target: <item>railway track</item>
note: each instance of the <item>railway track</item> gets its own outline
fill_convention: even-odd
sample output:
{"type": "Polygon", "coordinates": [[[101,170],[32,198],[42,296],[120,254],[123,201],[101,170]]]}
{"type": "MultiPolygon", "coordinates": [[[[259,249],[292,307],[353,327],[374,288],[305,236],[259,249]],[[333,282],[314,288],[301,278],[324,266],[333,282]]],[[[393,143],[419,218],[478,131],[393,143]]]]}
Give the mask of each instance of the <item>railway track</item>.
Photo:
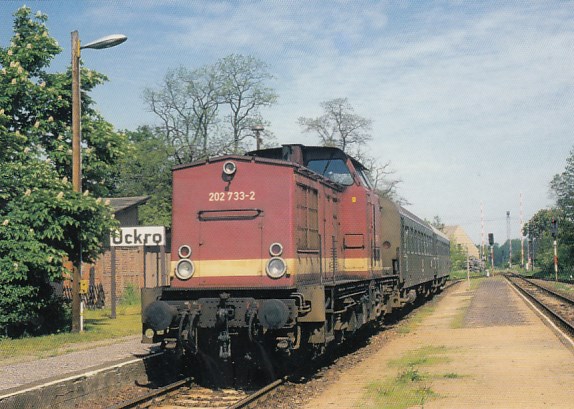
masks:
{"type": "Polygon", "coordinates": [[[559,293],[553,290],[546,285],[539,284],[529,279],[513,274],[504,275],[508,281],[524,295],[544,312],[553,322],[565,331],[572,337],[574,337],[574,299],[559,293]]]}
{"type": "Polygon", "coordinates": [[[194,408],[208,409],[206,408],[220,409],[224,408],[235,409],[256,408],[257,404],[266,400],[271,396],[275,390],[285,383],[286,379],[279,379],[254,392],[232,389],[210,389],[192,384],[192,378],[186,378],[186,379],[176,382],[139,397],[122,402],[107,409],[149,408],[153,409],[194,408]]]}

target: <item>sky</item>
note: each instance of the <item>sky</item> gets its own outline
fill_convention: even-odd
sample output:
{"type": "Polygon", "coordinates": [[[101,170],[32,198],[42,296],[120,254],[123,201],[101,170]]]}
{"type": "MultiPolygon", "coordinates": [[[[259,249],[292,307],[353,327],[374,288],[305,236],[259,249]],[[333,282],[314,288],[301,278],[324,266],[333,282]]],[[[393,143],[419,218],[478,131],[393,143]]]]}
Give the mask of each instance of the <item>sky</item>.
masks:
{"type": "Polygon", "coordinates": [[[275,105],[262,111],[279,143],[319,144],[318,139],[302,132],[296,118],[321,116],[321,102],[336,98],[347,98],[357,114],[373,121],[369,151],[382,163],[389,161],[395,177],[401,180],[397,193],[409,202],[408,210],[430,221],[437,215],[446,225],[461,225],[476,244],[493,232],[496,242],[503,243],[507,238],[507,214],[510,210],[510,236],[520,238],[520,220],[527,221],[539,210],[554,205],[548,187],[553,176],[565,170],[567,157],[574,147],[574,1],[487,1],[465,0],[439,1],[268,1],[138,0],[74,1],[38,0],[25,2],[6,0],[0,2],[0,46],[7,47],[12,35],[13,14],[22,4],[48,15],[48,30],[64,50],[52,63],[51,70],[61,72],[70,64],[70,33],[77,29],[83,44],[109,34],[122,33],[129,37],[123,45],[105,50],[82,50],[83,65],[107,75],[111,80],[91,93],[105,119],[121,130],[135,130],[138,126],[156,124],[158,119],[146,107],[142,97],[144,88],[158,88],[168,70],[180,67],[197,68],[234,53],[253,56],[265,62],[274,78],[268,83],[280,97],[275,105]]]}

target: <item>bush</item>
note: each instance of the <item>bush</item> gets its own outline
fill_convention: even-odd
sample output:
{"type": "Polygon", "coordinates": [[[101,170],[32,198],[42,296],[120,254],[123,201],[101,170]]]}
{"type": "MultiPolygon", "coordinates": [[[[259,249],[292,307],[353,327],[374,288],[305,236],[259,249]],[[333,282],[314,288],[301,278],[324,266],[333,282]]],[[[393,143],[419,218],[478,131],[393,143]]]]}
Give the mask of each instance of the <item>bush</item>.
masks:
{"type": "Polygon", "coordinates": [[[123,305],[139,305],[141,302],[141,297],[139,288],[133,284],[129,283],[124,289],[121,299],[120,303],[123,305]]]}

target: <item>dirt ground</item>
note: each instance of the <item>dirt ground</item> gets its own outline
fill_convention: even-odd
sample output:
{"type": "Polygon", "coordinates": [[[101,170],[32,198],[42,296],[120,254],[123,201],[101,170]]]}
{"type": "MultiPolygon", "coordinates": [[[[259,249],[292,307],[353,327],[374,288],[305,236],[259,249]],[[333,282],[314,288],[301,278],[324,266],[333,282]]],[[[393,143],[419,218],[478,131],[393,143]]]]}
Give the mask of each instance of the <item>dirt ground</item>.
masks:
{"type": "MultiPolygon", "coordinates": [[[[440,408],[574,408],[574,354],[572,345],[560,339],[527,305],[500,276],[483,280],[475,291],[464,282],[449,291],[410,332],[394,336],[379,350],[369,358],[349,369],[314,398],[301,407],[305,409],[394,407],[391,402],[380,404],[393,381],[406,372],[401,364],[416,356],[406,371],[413,379],[420,378],[428,394],[415,405],[402,406],[398,401],[396,407],[435,409],[440,408]]],[[[394,396],[389,392],[388,399],[394,396]]]]}

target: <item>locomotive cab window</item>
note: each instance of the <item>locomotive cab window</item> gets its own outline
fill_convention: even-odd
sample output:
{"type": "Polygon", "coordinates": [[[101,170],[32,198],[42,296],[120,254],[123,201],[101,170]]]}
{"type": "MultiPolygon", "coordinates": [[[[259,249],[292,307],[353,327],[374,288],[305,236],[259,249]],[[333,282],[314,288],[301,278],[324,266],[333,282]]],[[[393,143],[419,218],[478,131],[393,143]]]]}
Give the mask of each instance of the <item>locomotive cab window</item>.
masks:
{"type": "Polygon", "coordinates": [[[359,166],[358,167],[355,163],[355,167],[360,178],[361,184],[369,189],[373,190],[373,184],[371,181],[370,176],[368,170],[359,166]]]}
{"type": "Polygon", "coordinates": [[[317,173],[337,183],[347,186],[352,185],[354,181],[350,171],[344,160],[340,159],[317,159],[307,161],[307,167],[317,173]]]}

